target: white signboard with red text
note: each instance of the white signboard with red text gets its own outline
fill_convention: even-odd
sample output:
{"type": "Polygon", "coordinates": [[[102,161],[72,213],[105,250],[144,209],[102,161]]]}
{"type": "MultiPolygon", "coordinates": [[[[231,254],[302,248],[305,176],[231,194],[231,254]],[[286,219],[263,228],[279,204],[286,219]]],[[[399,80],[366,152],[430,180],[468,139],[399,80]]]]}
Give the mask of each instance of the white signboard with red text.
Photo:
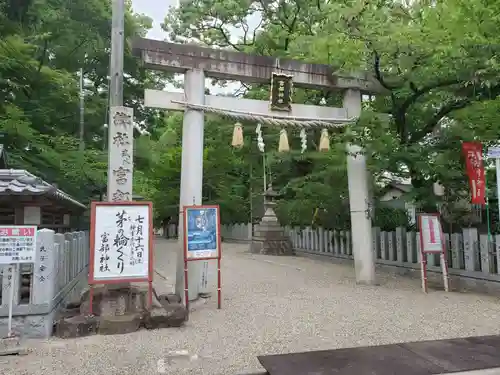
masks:
{"type": "Polygon", "coordinates": [[[449,290],[448,272],[447,257],[446,259],[444,237],[441,224],[440,219],[438,214],[419,214],[418,226],[420,231],[420,252],[421,268],[422,288],[425,293],[427,293],[427,255],[434,256],[434,254],[440,254],[440,260],[445,292],[449,290]]]}
{"type": "Polygon", "coordinates": [[[420,226],[421,242],[421,251],[425,253],[439,253],[443,252],[443,243],[441,225],[438,215],[424,215],[426,214],[420,216],[420,226]]]}
{"type": "Polygon", "coordinates": [[[5,265],[9,264],[30,263],[34,263],[36,258],[36,242],[37,226],[11,226],[5,225],[0,227],[0,264],[5,265]]]}
{"type": "Polygon", "coordinates": [[[37,231],[37,226],[11,225],[2,225],[0,228],[0,265],[15,265],[15,267],[9,267],[3,272],[8,272],[11,278],[10,284],[8,287],[9,291],[8,318],[8,337],[14,337],[13,326],[13,318],[14,290],[19,288],[15,280],[19,280],[20,268],[20,263],[34,263],[36,259],[37,247],[36,241],[37,231]]]}

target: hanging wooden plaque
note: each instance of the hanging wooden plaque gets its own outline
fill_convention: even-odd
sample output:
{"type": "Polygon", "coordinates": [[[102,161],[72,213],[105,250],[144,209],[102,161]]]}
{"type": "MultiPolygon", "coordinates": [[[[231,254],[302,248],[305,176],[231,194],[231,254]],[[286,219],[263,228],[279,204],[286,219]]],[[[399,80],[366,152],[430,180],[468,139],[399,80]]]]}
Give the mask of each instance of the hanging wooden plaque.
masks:
{"type": "Polygon", "coordinates": [[[292,108],[291,103],[292,105],[293,80],[293,76],[286,74],[273,72],[271,80],[271,87],[270,104],[271,110],[279,111],[283,111],[290,112],[292,108]]]}

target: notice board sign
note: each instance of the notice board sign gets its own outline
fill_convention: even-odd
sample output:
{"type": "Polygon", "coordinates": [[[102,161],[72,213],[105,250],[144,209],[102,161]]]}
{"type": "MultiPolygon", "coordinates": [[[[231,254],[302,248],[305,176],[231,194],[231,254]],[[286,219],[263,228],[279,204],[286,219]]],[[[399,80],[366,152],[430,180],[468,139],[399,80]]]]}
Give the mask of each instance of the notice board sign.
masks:
{"type": "Polygon", "coordinates": [[[37,226],[16,226],[2,225],[0,228],[0,265],[27,263],[34,263],[36,258],[36,248],[37,226]]]}
{"type": "Polygon", "coordinates": [[[438,214],[423,214],[419,216],[419,224],[421,243],[421,251],[424,253],[439,253],[443,252],[444,248],[444,244],[441,225],[438,214]]]}
{"type": "Polygon", "coordinates": [[[152,202],[92,202],[91,208],[90,255],[90,261],[89,284],[107,284],[125,282],[152,282],[153,272],[153,236],[152,213],[152,202]]]}
{"type": "Polygon", "coordinates": [[[220,219],[218,206],[184,206],[184,240],[185,258],[187,261],[196,260],[219,259],[221,255],[220,247],[220,219]]]}
{"type": "Polygon", "coordinates": [[[445,291],[449,291],[449,281],[447,259],[445,251],[445,246],[444,237],[440,220],[439,214],[420,214],[418,218],[418,224],[420,232],[420,253],[421,273],[422,289],[426,294],[428,289],[427,284],[427,256],[434,256],[434,254],[439,254],[444,286],[445,291]]]}

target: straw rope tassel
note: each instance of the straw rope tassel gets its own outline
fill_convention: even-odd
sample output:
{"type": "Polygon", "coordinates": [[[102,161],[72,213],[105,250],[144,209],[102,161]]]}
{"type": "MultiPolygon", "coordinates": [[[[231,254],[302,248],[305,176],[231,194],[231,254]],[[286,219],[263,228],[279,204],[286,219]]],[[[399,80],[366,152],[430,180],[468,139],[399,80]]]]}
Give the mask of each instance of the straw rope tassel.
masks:
{"type": "Polygon", "coordinates": [[[327,151],[330,149],[330,145],[329,138],[328,130],[325,128],[326,129],[322,129],[319,145],[319,151],[327,151]]]}
{"type": "Polygon", "coordinates": [[[286,129],[282,128],[280,132],[279,145],[278,151],[281,152],[286,152],[290,150],[289,147],[288,137],[287,134],[286,129]]]}
{"type": "Polygon", "coordinates": [[[233,133],[232,142],[232,146],[238,148],[243,146],[244,144],[243,131],[241,123],[237,122],[234,126],[233,133]]]}

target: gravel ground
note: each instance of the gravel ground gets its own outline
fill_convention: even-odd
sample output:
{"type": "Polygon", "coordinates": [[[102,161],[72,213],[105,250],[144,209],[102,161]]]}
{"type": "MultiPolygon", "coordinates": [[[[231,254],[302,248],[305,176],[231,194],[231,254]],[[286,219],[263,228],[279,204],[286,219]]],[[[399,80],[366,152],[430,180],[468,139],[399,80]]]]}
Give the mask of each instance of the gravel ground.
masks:
{"type": "MultiPolygon", "coordinates": [[[[97,336],[68,340],[29,341],[28,346],[33,350],[29,355],[21,357],[0,357],[0,373],[22,375],[91,375],[95,374],[118,375],[145,375],[163,373],[175,375],[182,374],[232,375],[261,370],[256,355],[326,349],[475,335],[498,334],[500,315],[497,298],[476,295],[435,291],[423,296],[418,281],[385,274],[379,275],[380,287],[355,286],[353,270],[350,266],[297,257],[269,257],[245,253],[247,246],[225,244],[222,266],[223,276],[223,310],[217,310],[215,297],[193,312],[187,325],[183,328],[152,331],[142,330],[133,334],[114,336],[97,336]]],[[[168,290],[174,278],[174,243],[157,239],[156,260],[160,273],[170,275],[166,280],[156,275],[154,284],[162,291],[168,290]]]]}

